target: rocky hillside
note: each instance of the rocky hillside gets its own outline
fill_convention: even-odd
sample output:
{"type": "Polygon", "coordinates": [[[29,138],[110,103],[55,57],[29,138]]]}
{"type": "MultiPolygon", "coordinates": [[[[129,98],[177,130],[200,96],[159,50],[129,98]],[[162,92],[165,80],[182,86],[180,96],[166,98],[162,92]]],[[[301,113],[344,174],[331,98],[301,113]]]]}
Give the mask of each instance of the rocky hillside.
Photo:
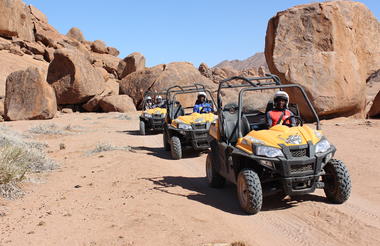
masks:
{"type": "Polygon", "coordinates": [[[225,60],[214,66],[214,68],[225,68],[227,69],[240,71],[247,70],[254,68],[258,69],[260,67],[268,68],[266,61],[264,52],[259,52],[244,60],[240,60],[236,59],[237,60],[225,60]]]}
{"type": "Polygon", "coordinates": [[[48,19],[43,13],[33,6],[27,5],[20,0],[0,0],[0,7],[2,14],[0,18],[0,113],[6,120],[39,119],[49,119],[55,116],[57,109],[68,108],[75,111],[106,112],[113,111],[125,112],[135,110],[142,100],[142,96],[147,89],[161,90],[174,83],[189,84],[202,81],[208,86],[214,86],[213,82],[205,78],[192,64],[174,63],[151,68],[145,68],[145,57],[136,51],[123,59],[118,58],[119,52],[116,48],[108,47],[102,40],[88,41],[79,29],[74,27],[65,35],[58,32],[55,28],[48,24],[48,19]],[[146,75],[150,78],[165,77],[165,81],[157,82],[146,79],[146,75]],[[128,76],[139,71],[143,73],[137,73],[130,77],[128,76]],[[139,79],[145,82],[136,83],[139,79]],[[177,73],[173,77],[172,73],[177,73]]]}
{"type": "MultiPolygon", "coordinates": [[[[281,12],[269,20],[266,36],[265,59],[262,52],[242,61],[225,61],[212,68],[203,63],[197,68],[186,62],[177,62],[159,65],[149,68],[145,67],[145,57],[136,51],[123,59],[118,57],[119,52],[116,48],[108,47],[102,40],[88,41],[79,29],[74,27],[64,36],[48,23],[48,18],[39,10],[18,0],[0,0],[1,15],[0,20],[0,113],[6,120],[39,119],[49,119],[55,116],[57,110],[72,111],[102,112],[117,111],[122,112],[135,111],[147,90],[163,90],[174,84],[186,85],[196,83],[203,83],[206,87],[214,89],[220,80],[233,76],[262,76],[269,71],[281,77],[283,83],[295,83],[303,85],[316,108],[319,115],[325,118],[346,116],[367,117],[378,117],[380,113],[379,77],[380,63],[380,24],[370,11],[361,3],[345,1],[323,2],[297,6],[281,12]]],[[[295,91],[289,91],[292,101],[298,102],[300,97],[295,91]]],[[[301,108],[304,116],[310,118],[305,108],[301,108]]]]}

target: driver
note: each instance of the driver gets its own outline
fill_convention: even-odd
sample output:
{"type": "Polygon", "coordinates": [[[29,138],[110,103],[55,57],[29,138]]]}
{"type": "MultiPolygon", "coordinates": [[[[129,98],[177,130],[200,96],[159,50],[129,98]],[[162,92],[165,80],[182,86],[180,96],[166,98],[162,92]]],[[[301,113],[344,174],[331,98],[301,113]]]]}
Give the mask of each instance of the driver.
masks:
{"type": "Polygon", "coordinates": [[[145,110],[146,110],[154,108],[153,101],[152,103],[152,98],[149,96],[148,95],[145,99],[144,111],[145,110]]]}
{"type": "Polygon", "coordinates": [[[204,92],[200,92],[199,91],[198,96],[193,109],[193,112],[202,114],[203,113],[208,113],[213,112],[213,108],[211,104],[206,101],[206,93],[204,92]]]}
{"type": "Polygon", "coordinates": [[[155,99],[155,103],[154,107],[161,108],[163,108],[165,104],[165,103],[160,95],[158,95],[155,99]]]}
{"type": "Polygon", "coordinates": [[[294,117],[290,118],[290,117],[295,115],[288,109],[289,100],[289,96],[286,92],[282,91],[279,91],[275,93],[273,101],[274,101],[274,109],[269,111],[268,111],[266,116],[268,125],[269,128],[279,124],[281,124],[289,126],[296,126],[296,123],[294,117]]]}

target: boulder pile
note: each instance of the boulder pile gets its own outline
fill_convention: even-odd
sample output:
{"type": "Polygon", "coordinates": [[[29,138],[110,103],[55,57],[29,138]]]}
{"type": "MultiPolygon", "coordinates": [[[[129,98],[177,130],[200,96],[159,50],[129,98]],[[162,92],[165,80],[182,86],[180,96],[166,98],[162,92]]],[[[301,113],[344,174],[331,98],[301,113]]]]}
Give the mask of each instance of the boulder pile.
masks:
{"type": "MultiPolygon", "coordinates": [[[[268,72],[278,75],[285,84],[299,84],[303,86],[321,118],[330,118],[346,116],[365,117],[380,117],[380,24],[367,7],[361,3],[349,1],[333,1],[300,5],[281,12],[269,20],[266,34],[265,53],[266,63],[261,52],[245,60],[224,61],[212,68],[203,63],[197,69],[189,62],[176,62],[146,67],[146,59],[142,54],[135,52],[122,59],[118,57],[120,53],[116,48],[107,46],[102,40],[88,41],[80,29],[74,26],[66,35],[60,33],[48,23],[48,18],[34,6],[25,4],[22,0],[0,0],[0,115],[9,120],[42,119],[51,119],[56,113],[57,109],[67,111],[108,112],[112,111],[125,112],[136,111],[139,107],[146,91],[160,91],[174,85],[188,85],[199,83],[214,92],[220,81],[233,76],[243,76],[248,77],[263,76],[268,72]]],[[[291,101],[299,103],[303,115],[307,120],[312,118],[301,102],[299,92],[290,90],[291,101]]],[[[269,91],[254,102],[264,106],[273,93],[269,91]]],[[[195,96],[180,98],[188,106],[194,103],[195,96]]],[[[224,96],[235,102],[236,91],[224,96]]]]}

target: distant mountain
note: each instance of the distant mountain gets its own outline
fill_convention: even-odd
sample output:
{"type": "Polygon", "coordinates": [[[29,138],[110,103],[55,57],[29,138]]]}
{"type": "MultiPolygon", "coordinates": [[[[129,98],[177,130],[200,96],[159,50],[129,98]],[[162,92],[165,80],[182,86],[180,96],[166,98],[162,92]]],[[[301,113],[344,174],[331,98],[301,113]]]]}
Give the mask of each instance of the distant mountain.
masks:
{"type": "Polygon", "coordinates": [[[260,66],[264,66],[267,71],[268,67],[266,61],[265,56],[263,52],[259,52],[244,60],[234,60],[228,61],[230,60],[225,60],[213,67],[216,68],[224,68],[233,69],[239,71],[240,71],[253,68],[259,68],[260,66]]]}

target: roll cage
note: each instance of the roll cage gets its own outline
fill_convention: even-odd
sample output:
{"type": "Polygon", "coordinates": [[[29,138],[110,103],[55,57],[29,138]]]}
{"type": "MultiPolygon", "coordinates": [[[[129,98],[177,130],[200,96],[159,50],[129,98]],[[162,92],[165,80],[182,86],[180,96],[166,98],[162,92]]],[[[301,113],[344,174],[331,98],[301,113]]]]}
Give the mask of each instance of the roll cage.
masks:
{"type": "Polygon", "coordinates": [[[182,106],[179,107],[175,104],[179,104],[179,102],[175,100],[177,95],[189,94],[199,92],[204,92],[209,95],[208,99],[213,105],[215,107],[217,106],[214,99],[212,95],[212,92],[203,85],[198,83],[194,83],[193,85],[183,86],[176,85],[171,87],[167,89],[166,94],[167,101],[166,105],[167,111],[167,122],[170,124],[172,120],[174,120],[178,112],[181,108],[182,106]]]}
{"type": "Polygon", "coordinates": [[[320,130],[320,121],[318,116],[312,104],[303,88],[297,84],[289,84],[285,85],[281,84],[281,80],[278,76],[271,74],[265,74],[265,77],[246,77],[236,76],[219,81],[219,86],[217,92],[217,112],[220,123],[219,126],[220,136],[224,137],[224,128],[223,107],[223,103],[221,95],[221,91],[224,89],[242,88],[239,93],[238,100],[238,113],[236,129],[238,134],[239,138],[243,137],[241,126],[241,118],[243,114],[242,110],[243,108],[243,97],[246,92],[279,89],[281,90],[289,88],[293,88],[299,90],[303,96],[308,106],[314,117],[317,124],[317,130],[320,130]],[[242,84],[234,85],[228,83],[235,80],[240,80],[247,83],[242,84]]]}

